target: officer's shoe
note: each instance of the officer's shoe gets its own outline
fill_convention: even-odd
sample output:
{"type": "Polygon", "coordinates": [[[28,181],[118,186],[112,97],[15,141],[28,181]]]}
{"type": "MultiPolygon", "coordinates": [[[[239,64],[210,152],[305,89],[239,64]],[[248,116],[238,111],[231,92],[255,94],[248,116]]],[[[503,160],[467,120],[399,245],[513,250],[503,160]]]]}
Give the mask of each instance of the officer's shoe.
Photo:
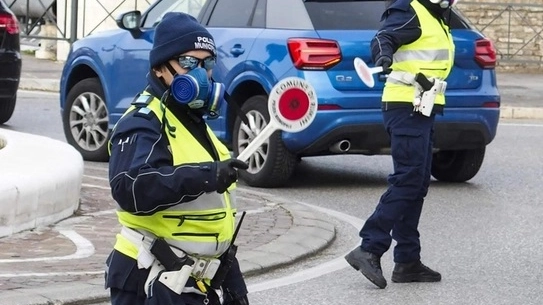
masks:
{"type": "Polygon", "coordinates": [[[409,263],[396,263],[393,272],[392,277],[392,281],[396,283],[421,282],[437,282],[441,281],[441,274],[431,269],[423,264],[419,261],[409,263]]]}
{"type": "Polygon", "coordinates": [[[359,271],[370,281],[381,289],[385,288],[387,284],[386,280],[383,276],[380,261],[380,257],[372,253],[362,250],[359,246],[345,256],[345,260],[355,269],[359,271]]]}

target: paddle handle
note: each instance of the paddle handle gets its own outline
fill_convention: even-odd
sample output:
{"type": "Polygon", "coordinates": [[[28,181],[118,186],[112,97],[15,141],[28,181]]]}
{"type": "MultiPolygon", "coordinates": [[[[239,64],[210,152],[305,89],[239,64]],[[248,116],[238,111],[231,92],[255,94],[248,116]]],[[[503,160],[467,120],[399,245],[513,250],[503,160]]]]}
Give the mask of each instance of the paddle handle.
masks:
{"type": "Polygon", "coordinates": [[[276,130],[280,129],[278,125],[274,120],[270,120],[270,122],[262,130],[249,144],[238,156],[237,159],[242,160],[240,161],[246,162],[258,149],[276,130]]]}
{"type": "Polygon", "coordinates": [[[370,73],[373,74],[379,73],[383,72],[383,68],[382,66],[379,66],[375,67],[369,68],[370,73]]]}

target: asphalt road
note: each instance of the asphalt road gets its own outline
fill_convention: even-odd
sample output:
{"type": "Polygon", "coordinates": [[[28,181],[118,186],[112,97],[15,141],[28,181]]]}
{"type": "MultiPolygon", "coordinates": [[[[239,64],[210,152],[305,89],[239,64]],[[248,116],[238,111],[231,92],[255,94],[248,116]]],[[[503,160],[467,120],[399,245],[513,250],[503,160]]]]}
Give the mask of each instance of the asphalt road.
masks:
{"type": "MultiPolygon", "coordinates": [[[[276,304],[530,304],[543,304],[543,201],[540,191],[543,172],[543,121],[515,121],[501,121],[495,141],[488,146],[486,158],[479,174],[468,183],[450,184],[433,181],[426,202],[420,226],[424,262],[442,273],[443,282],[431,284],[391,284],[384,290],[377,289],[343,262],[342,256],[358,243],[358,230],[363,221],[372,211],[386,186],[386,176],[392,168],[389,156],[348,156],[309,158],[303,160],[290,186],[279,189],[253,189],[309,204],[330,215],[336,222],[338,237],[332,246],[317,256],[290,267],[248,279],[251,304],[267,305],[276,304]]],[[[8,124],[9,129],[43,135],[64,141],[58,109],[58,95],[52,94],[21,92],[15,114],[8,124]]],[[[390,250],[382,259],[385,276],[389,279],[393,266],[390,250]]]]}

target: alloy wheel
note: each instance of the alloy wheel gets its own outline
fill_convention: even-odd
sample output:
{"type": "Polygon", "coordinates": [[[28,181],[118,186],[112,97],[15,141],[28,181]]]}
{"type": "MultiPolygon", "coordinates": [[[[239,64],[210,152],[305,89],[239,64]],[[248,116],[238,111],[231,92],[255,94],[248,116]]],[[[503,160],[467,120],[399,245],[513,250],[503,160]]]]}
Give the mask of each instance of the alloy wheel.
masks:
{"type": "MultiPolygon", "coordinates": [[[[267,124],[266,120],[262,113],[252,110],[246,113],[249,122],[249,126],[243,123],[240,125],[240,129],[238,135],[238,151],[241,153],[257,135],[261,133],[261,132],[267,124]]],[[[253,155],[251,155],[248,161],[249,168],[246,170],[250,173],[254,174],[259,172],[264,165],[268,157],[269,143],[269,139],[267,139],[257,150],[253,155]]]]}
{"type": "Polygon", "coordinates": [[[75,140],[82,149],[89,151],[94,151],[105,145],[108,139],[108,113],[106,105],[103,99],[97,94],[90,92],[86,92],[79,95],[74,101],[70,110],[69,118],[70,130],[74,140],[75,140]]]}

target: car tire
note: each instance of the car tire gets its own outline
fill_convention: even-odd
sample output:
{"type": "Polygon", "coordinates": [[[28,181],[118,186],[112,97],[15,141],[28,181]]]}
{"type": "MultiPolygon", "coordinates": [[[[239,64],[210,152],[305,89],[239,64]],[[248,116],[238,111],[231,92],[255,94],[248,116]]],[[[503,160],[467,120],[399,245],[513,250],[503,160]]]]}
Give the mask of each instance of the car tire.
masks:
{"type": "Polygon", "coordinates": [[[63,128],[67,142],[76,148],[81,154],[84,160],[91,161],[107,161],[109,158],[108,151],[109,129],[108,125],[109,119],[108,113],[102,86],[98,78],[89,78],[81,81],[72,87],[67,96],[66,102],[63,113],[63,128]]]}
{"type": "MultiPolygon", "coordinates": [[[[281,131],[275,131],[266,142],[264,142],[257,152],[250,157],[248,161],[249,167],[247,170],[239,171],[240,178],[250,186],[268,188],[281,186],[287,183],[293,172],[297,161],[296,156],[287,150],[282,140],[281,131]]],[[[262,95],[258,95],[249,98],[242,106],[242,110],[249,118],[254,120],[257,132],[254,134],[254,130],[250,130],[248,126],[241,122],[241,118],[236,118],[233,131],[233,150],[236,157],[264,127],[269,123],[270,119],[267,106],[268,100],[266,96],[262,95]],[[249,136],[248,132],[252,132],[253,134],[249,136]]]]}
{"type": "Polygon", "coordinates": [[[433,155],[431,172],[432,176],[438,180],[446,182],[464,182],[469,180],[477,174],[483,162],[485,152],[485,148],[484,146],[480,148],[467,150],[458,150],[442,151],[438,152],[433,155]]]}
{"type": "Polygon", "coordinates": [[[0,124],[4,124],[5,123],[10,119],[13,114],[14,111],[17,98],[17,95],[12,96],[14,97],[8,98],[0,98],[0,124]]]}

